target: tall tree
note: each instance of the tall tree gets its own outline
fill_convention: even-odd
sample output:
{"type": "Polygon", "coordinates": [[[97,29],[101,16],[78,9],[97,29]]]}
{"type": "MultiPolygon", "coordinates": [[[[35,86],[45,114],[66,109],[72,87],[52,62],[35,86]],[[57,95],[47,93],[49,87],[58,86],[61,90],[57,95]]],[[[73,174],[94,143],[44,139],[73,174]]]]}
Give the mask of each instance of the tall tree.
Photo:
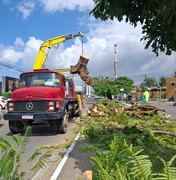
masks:
{"type": "Polygon", "coordinates": [[[125,77],[119,77],[114,80],[110,79],[97,79],[94,84],[93,88],[95,92],[95,94],[102,96],[104,96],[108,98],[108,99],[112,99],[112,95],[117,94],[121,93],[120,92],[120,89],[124,89],[124,90],[128,95],[133,88],[133,85],[134,81],[129,78],[124,76],[125,77]]]}
{"type": "Polygon", "coordinates": [[[135,82],[131,79],[125,76],[121,76],[123,77],[119,77],[115,79],[115,83],[120,93],[120,89],[124,89],[124,90],[126,94],[130,94],[132,90],[134,87],[133,83],[135,82]]]}
{"type": "Polygon", "coordinates": [[[154,87],[158,86],[156,79],[152,77],[146,77],[146,80],[145,78],[144,83],[143,81],[140,85],[141,88],[144,88],[146,86],[150,87],[154,87]]]}
{"type": "Polygon", "coordinates": [[[161,51],[169,55],[174,51],[176,51],[176,0],[119,0],[94,0],[95,5],[91,12],[95,17],[100,19],[104,21],[110,19],[112,20],[116,18],[120,21],[124,20],[123,19],[131,24],[135,27],[140,22],[142,26],[142,33],[145,35],[140,39],[146,42],[145,48],[151,46],[154,52],[158,55],[159,51],[161,51]]]}

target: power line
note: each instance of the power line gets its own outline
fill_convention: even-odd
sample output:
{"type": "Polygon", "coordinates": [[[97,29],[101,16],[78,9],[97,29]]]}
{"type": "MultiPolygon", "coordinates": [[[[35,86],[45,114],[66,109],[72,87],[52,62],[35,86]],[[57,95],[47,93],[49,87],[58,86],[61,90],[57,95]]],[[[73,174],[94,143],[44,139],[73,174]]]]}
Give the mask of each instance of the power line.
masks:
{"type": "Polygon", "coordinates": [[[12,69],[19,72],[25,72],[26,70],[18,67],[10,64],[1,59],[0,60],[0,65],[1,65],[8,68],[12,69]]]}
{"type": "MultiPolygon", "coordinates": [[[[10,58],[6,58],[6,57],[0,55],[1,62],[4,63],[9,64],[11,66],[16,67],[16,66],[6,62],[14,62],[14,60],[10,58]]],[[[22,67],[17,69],[22,69],[24,71],[28,71],[30,70],[25,67],[21,65],[21,66],[22,67]]]]}

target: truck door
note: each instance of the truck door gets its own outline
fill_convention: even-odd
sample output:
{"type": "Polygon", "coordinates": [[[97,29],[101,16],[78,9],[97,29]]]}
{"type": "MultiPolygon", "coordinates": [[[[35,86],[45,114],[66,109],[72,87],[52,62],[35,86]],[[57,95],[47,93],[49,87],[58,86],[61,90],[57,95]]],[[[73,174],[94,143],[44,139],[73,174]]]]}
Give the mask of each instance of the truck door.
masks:
{"type": "Polygon", "coordinates": [[[65,77],[63,76],[61,76],[61,92],[62,96],[61,94],[62,98],[64,98],[65,100],[66,94],[66,86],[65,77]]]}

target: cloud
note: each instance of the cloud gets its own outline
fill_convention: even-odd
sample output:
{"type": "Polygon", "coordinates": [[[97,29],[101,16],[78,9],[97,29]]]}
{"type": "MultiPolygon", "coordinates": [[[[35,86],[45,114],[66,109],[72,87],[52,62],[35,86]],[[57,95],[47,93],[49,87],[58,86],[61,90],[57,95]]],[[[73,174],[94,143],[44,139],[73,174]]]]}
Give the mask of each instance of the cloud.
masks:
{"type": "Polygon", "coordinates": [[[157,58],[151,49],[144,49],[144,44],[139,40],[142,36],[141,31],[141,27],[139,26],[136,28],[124,22],[111,21],[103,22],[92,21],[89,25],[89,33],[87,34],[88,40],[85,46],[89,56],[91,57],[89,64],[89,68],[91,73],[95,75],[103,75],[111,77],[115,76],[114,75],[114,49],[113,45],[117,43],[117,48],[118,70],[118,76],[122,76],[125,75],[130,77],[136,80],[143,80],[141,75],[146,74],[157,78],[160,76],[164,75],[168,76],[175,71],[175,65],[174,67],[176,55],[174,52],[171,56],[167,56],[162,53],[157,58]]]}
{"type": "Polygon", "coordinates": [[[23,48],[25,44],[22,38],[17,37],[14,43],[14,46],[17,48],[23,48]]]}
{"type": "Polygon", "coordinates": [[[21,69],[25,69],[29,71],[32,70],[32,67],[36,56],[39,48],[43,41],[37,39],[33,37],[30,37],[28,41],[25,43],[22,39],[18,37],[15,41],[14,44],[14,46],[5,46],[1,44],[0,52],[1,56],[0,55],[1,60],[10,64],[14,66],[20,67],[21,69]]]}
{"type": "Polygon", "coordinates": [[[27,19],[33,11],[36,5],[34,1],[32,0],[23,1],[25,0],[21,1],[17,6],[17,10],[21,13],[22,13],[23,19],[27,19]]]}
{"type": "MultiPolygon", "coordinates": [[[[17,4],[17,11],[21,13],[23,19],[27,19],[35,9],[38,5],[38,8],[43,8],[45,12],[49,13],[62,12],[65,10],[73,11],[76,10],[81,12],[85,11],[90,10],[93,8],[94,4],[93,0],[67,0],[67,2],[66,2],[62,0],[35,0],[37,1],[31,0],[23,0],[17,4]]],[[[10,4],[10,0],[4,0],[3,3],[8,4],[10,4]]]]}
{"type": "Polygon", "coordinates": [[[52,12],[52,13],[57,11],[70,10],[76,10],[81,11],[90,10],[93,6],[93,0],[67,0],[67,2],[66,2],[62,0],[38,0],[41,4],[47,13],[48,12],[52,12]]]}
{"type": "MultiPolygon", "coordinates": [[[[84,53],[88,55],[90,58],[88,65],[88,69],[90,74],[94,76],[98,76],[101,75],[110,77],[114,77],[114,44],[117,44],[118,73],[118,76],[126,76],[130,77],[135,80],[137,85],[144,80],[144,74],[157,78],[163,76],[169,76],[174,73],[175,69],[175,65],[176,53],[174,53],[170,56],[167,56],[161,53],[157,58],[151,49],[145,50],[142,42],[140,42],[140,38],[142,37],[140,25],[138,28],[134,28],[130,25],[123,22],[120,23],[116,21],[98,22],[92,19],[87,23],[89,31],[85,35],[84,42],[84,53]]],[[[40,46],[44,40],[37,39],[31,36],[27,42],[23,42],[23,40],[18,37],[14,43],[14,46],[6,46],[0,45],[1,49],[0,53],[6,58],[13,59],[12,64],[20,63],[22,66],[31,70],[35,60],[38,50],[40,46]]],[[[64,43],[60,43],[59,48],[51,48],[49,51],[49,55],[46,64],[45,68],[54,69],[64,68],[68,68],[72,65],[76,64],[82,51],[82,46],[80,38],[76,38],[69,41],[71,45],[70,44],[68,48],[64,43]]],[[[81,88],[80,81],[79,79],[79,87],[81,88]]]]}

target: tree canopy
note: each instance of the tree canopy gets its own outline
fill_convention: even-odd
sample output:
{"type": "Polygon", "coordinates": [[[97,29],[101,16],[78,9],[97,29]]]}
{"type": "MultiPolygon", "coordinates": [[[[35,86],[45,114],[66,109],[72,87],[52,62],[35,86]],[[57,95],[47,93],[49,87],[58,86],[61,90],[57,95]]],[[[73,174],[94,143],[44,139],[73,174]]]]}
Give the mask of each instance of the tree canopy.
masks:
{"type": "Polygon", "coordinates": [[[120,89],[124,89],[125,93],[130,94],[131,90],[133,89],[133,85],[134,81],[129,78],[125,76],[123,77],[119,77],[114,80],[110,79],[100,79],[102,80],[97,79],[94,84],[93,88],[95,92],[96,95],[104,96],[108,98],[108,99],[112,99],[112,95],[117,94],[121,93],[120,92],[120,89]]]}
{"type": "Polygon", "coordinates": [[[94,0],[94,7],[90,13],[94,16],[104,21],[110,19],[112,20],[116,18],[120,21],[124,20],[131,24],[135,27],[140,22],[142,26],[142,33],[145,35],[140,39],[146,41],[145,48],[151,47],[153,52],[157,54],[161,51],[168,55],[171,55],[172,51],[176,51],[176,0],[94,0]]]}
{"type": "Polygon", "coordinates": [[[160,77],[159,81],[159,85],[162,87],[166,86],[166,77],[162,76],[163,77],[160,77]]]}
{"type": "Polygon", "coordinates": [[[154,87],[158,86],[156,79],[152,77],[148,77],[144,80],[145,81],[141,83],[140,86],[142,88],[144,88],[146,86],[150,87],[154,87]]]}

